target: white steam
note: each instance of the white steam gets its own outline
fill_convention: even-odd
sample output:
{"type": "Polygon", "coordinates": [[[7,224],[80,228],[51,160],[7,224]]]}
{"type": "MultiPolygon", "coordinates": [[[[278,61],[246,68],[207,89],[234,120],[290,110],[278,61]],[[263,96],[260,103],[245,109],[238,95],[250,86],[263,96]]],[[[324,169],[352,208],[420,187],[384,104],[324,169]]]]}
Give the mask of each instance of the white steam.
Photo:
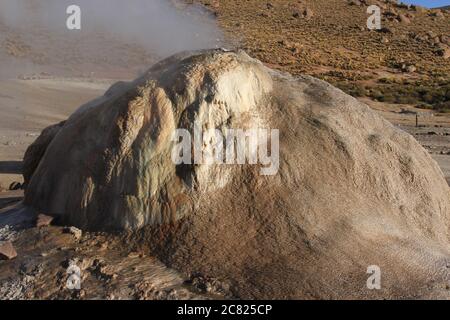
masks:
{"type": "Polygon", "coordinates": [[[28,28],[32,27],[46,29],[50,32],[68,33],[73,32],[66,29],[66,7],[74,4],[80,6],[82,14],[82,30],[77,32],[91,33],[98,30],[113,35],[118,36],[130,43],[136,42],[161,57],[169,55],[179,51],[186,50],[206,48],[217,46],[221,35],[212,18],[199,8],[192,6],[185,6],[180,2],[164,0],[79,0],[0,0],[0,18],[6,25],[22,28],[28,28]]]}
{"type": "Polygon", "coordinates": [[[125,72],[130,77],[146,69],[159,59],[181,51],[219,47],[222,43],[222,35],[212,15],[198,6],[188,5],[182,0],[20,0],[0,0],[0,78],[15,76],[22,73],[26,74],[44,72],[63,75],[84,75],[92,73],[98,76],[123,78],[125,72]],[[68,30],[66,23],[69,16],[66,11],[70,5],[78,5],[81,9],[81,30],[68,30]]]}

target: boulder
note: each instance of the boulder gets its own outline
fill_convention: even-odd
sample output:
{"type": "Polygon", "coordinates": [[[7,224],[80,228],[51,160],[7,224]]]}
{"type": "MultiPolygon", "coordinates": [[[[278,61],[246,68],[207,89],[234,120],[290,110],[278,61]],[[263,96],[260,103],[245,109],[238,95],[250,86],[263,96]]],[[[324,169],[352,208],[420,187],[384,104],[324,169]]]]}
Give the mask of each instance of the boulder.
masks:
{"type": "Polygon", "coordinates": [[[17,258],[17,253],[11,241],[3,241],[5,242],[0,242],[0,260],[10,260],[15,258],[16,256],[17,258]]]}
{"type": "Polygon", "coordinates": [[[71,226],[72,227],[67,227],[63,229],[63,232],[67,234],[71,234],[75,239],[76,240],[80,240],[82,236],[82,230],[79,229],[75,227],[71,226]]]}
{"type": "Polygon", "coordinates": [[[53,217],[45,215],[46,214],[38,214],[36,221],[36,227],[41,228],[41,227],[45,227],[51,225],[52,221],[53,221],[53,217]]]}
{"type": "Polygon", "coordinates": [[[48,145],[26,189],[25,203],[40,211],[59,216],[61,223],[94,230],[139,230],[135,240],[146,244],[167,264],[186,273],[200,273],[214,278],[231,280],[233,293],[240,298],[386,298],[449,297],[443,288],[447,271],[446,266],[450,253],[450,207],[449,188],[438,165],[413,137],[392,125],[364,104],[325,82],[308,76],[297,77],[271,70],[241,51],[210,50],[176,55],[157,64],[135,81],[115,86],[104,96],[82,107],[70,117],[48,145]],[[217,130],[263,128],[279,131],[278,170],[271,175],[261,174],[267,163],[228,165],[216,163],[177,164],[173,162],[174,132],[178,127],[192,133],[196,128],[217,130]],[[382,290],[370,290],[367,286],[368,271],[375,265],[382,271],[382,290]]]}
{"type": "Polygon", "coordinates": [[[404,24],[410,24],[411,22],[410,17],[409,19],[406,15],[402,14],[399,14],[397,17],[398,21],[404,24]]]}

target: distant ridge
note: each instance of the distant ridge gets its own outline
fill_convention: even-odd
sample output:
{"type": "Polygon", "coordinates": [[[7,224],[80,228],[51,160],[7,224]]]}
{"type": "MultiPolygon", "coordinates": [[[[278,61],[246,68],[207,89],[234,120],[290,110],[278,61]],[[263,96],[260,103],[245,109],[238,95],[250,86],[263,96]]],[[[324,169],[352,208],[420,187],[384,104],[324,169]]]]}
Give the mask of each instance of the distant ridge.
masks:
{"type": "Polygon", "coordinates": [[[438,9],[445,10],[449,10],[450,12],[450,5],[446,5],[448,6],[445,6],[437,8],[438,9]]]}

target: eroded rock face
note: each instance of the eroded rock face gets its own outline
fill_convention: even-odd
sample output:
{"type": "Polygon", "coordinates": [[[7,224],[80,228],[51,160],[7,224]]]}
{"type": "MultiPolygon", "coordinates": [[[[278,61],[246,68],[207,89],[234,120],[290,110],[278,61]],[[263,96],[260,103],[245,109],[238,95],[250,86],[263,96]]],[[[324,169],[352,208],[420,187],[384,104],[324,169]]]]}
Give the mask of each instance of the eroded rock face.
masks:
{"type": "MultiPolygon", "coordinates": [[[[146,225],[173,222],[195,210],[199,194],[225,184],[230,170],[225,166],[217,166],[213,169],[206,165],[177,167],[172,161],[173,137],[174,130],[180,128],[193,129],[194,123],[200,123],[202,128],[251,128],[260,126],[262,121],[260,108],[271,89],[272,79],[262,65],[244,54],[221,53],[217,51],[185,58],[173,57],[151,68],[146,75],[130,84],[120,83],[113,86],[103,97],[81,108],[67,120],[63,128],[49,146],[39,168],[35,173],[26,194],[26,202],[48,213],[63,216],[63,220],[84,228],[105,229],[136,229],[146,225]]],[[[48,128],[43,135],[48,136],[48,128]]]]}
{"type": "Polygon", "coordinates": [[[393,126],[363,104],[324,82],[307,76],[295,77],[269,70],[245,54],[217,50],[175,56],[156,65],[133,83],[121,83],[109,90],[105,96],[83,107],[70,117],[48,147],[26,191],[26,203],[45,213],[62,215],[63,221],[82,228],[101,229],[135,229],[148,225],[177,225],[166,229],[161,238],[148,237],[163,261],[186,272],[198,272],[232,280],[236,296],[246,298],[349,298],[446,297],[445,281],[448,274],[447,262],[450,258],[450,203],[448,186],[437,164],[413,137],[393,126]],[[272,176],[261,175],[259,166],[194,165],[177,167],[171,160],[173,130],[177,128],[191,129],[199,121],[203,128],[274,128],[280,131],[279,172],[272,176]],[[367,268],[371,265],[378,265],[383,273],[383,290],[371,290],[366,288],[367,268]]]}
{"type": "Polygon", "coordinates": [[[23,166],[22,170],[24,178],[24,186],[27,186],[32,176],[39,164],[48,146],[62,127],[65,122],[62,122],[55,125],[49,127],[45,129],[32,145],[28,147],[24,156],[23,162],[23,166]]]}

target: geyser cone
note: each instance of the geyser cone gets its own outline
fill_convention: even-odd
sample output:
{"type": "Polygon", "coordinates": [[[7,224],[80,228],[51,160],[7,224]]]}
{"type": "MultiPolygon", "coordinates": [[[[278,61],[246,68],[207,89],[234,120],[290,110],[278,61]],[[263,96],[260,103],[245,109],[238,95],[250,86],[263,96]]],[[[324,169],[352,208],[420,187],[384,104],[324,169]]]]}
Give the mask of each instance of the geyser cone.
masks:
{"type": "Polygon", "coordinates": [[[238,297],[275,298],[445,297],[446,260],[450,257],[450,207],[448,186],[437,164],[410,135],[394,127],[363,104],[323,81],[304,76],[296,78],[270,70],[245,54],[217,50],[174,56],[156,65],[135,82],[116,84],[101,98],[83,107],[68,119],[49,144],[26,190],[26,203],[46,213],[60,215],[64,222],[91,229],[130,229],[178,222],[177,232],[167,232],[169,241],[159,247],[162,260],[184,271],[198,271],[230,279],[238,297]],[[197,121],[204,128],[272,128],[280,131],[279,170],[275,175],[262,175],[259,165],[208,165],[176,166],[171,159],[173,131],[177,128],[192,130],[197,121]],[[383,273],[382,290],[370,290],[366,287],[367,269],[371,265],[378,265],[383,273]]]}

